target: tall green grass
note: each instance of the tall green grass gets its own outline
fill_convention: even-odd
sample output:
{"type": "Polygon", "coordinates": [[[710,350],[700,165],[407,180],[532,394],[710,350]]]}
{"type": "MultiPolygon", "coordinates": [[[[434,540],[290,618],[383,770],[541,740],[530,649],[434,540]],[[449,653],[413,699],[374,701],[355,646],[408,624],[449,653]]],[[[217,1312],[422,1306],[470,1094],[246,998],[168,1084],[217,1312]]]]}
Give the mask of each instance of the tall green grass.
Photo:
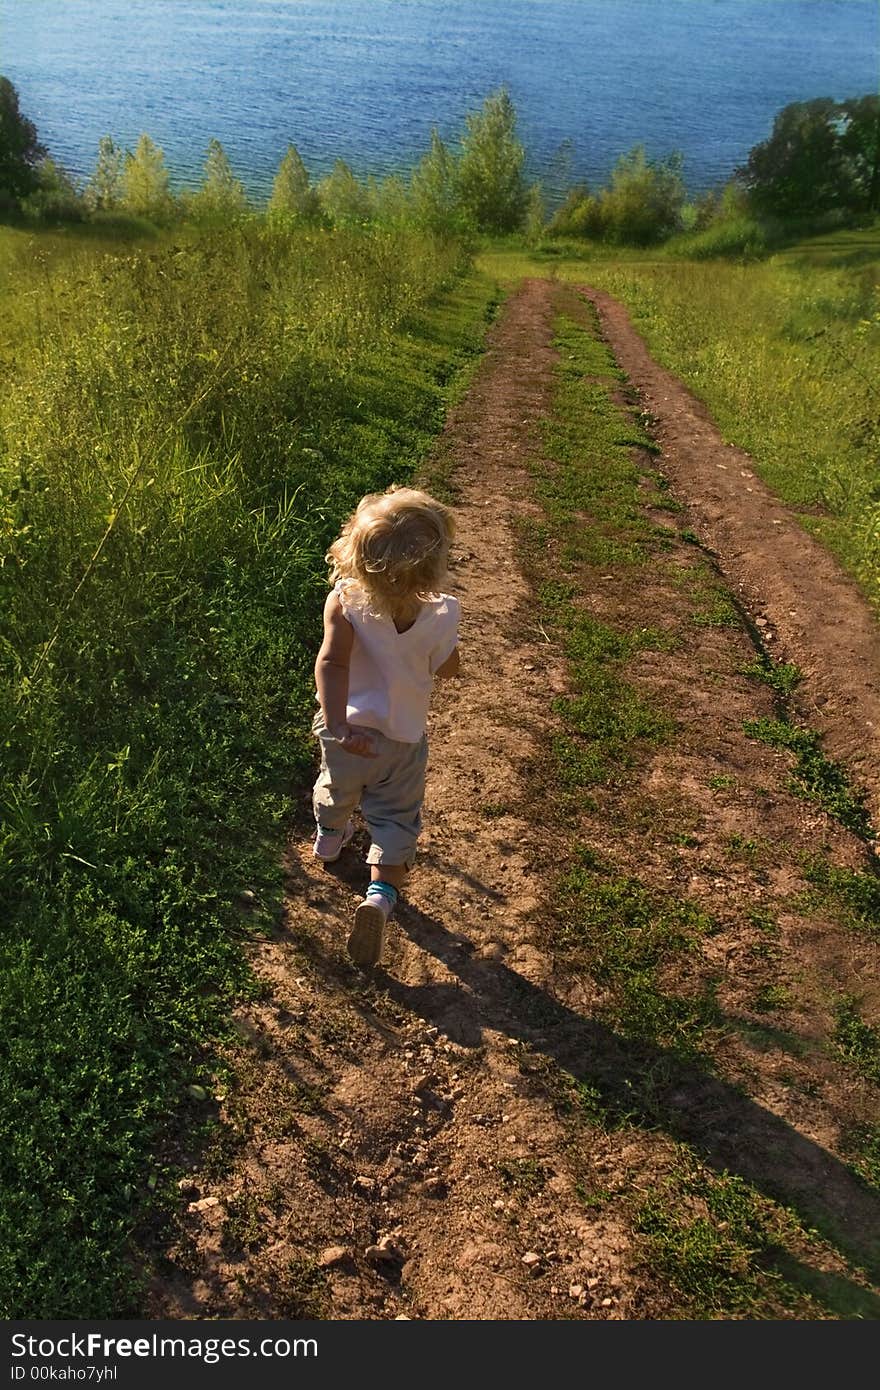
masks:
{"type": "Polygon", "coordinates": [[[11,257],[16,278],[1,290],[7,304],[33,310],[10,320],[0,418],[0,732],[5,760],[0,806],[4,931],[0,948],[0,1013],[7,1058],[0,1074],[0,1306],[6,1316],[83,1318],[137,1311],[139,1282],[132,1253],[140,1210],[165,1180],[154,1165],[169,1118],[201,1105],[188,1085],[210,1086],[210,1041],[234,995],[249,987],[240,939],[274,920],[280,900],[279,851],[293,796],[308,778],[312,671],[324,585],[323,554],[342,518],[364,492],[409,476],[442,422],[457,372],[479,349],[493,288],[467,275],[457,248],[425,236],[377,231],[277,232],[255,223],[248,227],[65,254],[51,243],[11,257]]]}

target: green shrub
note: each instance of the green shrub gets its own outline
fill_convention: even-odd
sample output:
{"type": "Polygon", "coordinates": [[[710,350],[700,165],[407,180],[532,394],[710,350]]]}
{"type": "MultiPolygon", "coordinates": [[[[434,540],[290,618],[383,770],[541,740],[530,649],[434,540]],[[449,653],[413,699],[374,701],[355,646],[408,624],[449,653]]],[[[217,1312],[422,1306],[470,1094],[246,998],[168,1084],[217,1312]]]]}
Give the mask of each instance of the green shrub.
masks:
{"type": "Polygon", "coordinates": [[[666,249],[670,254],[684,255],[696,260],[718,258],[755,259],[767,254],[772,245],[772,235],[765,226],[747,215],[733,219],[713,222],[703,230],[683,234],[668,242],[666,249]]]}

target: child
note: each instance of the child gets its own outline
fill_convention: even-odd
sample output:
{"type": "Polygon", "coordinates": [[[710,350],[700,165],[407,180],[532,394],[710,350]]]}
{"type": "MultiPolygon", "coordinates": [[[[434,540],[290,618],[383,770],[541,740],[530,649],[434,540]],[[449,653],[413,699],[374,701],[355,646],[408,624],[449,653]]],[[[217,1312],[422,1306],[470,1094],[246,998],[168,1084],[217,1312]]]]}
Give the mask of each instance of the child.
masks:
{"type": "Polygon", "coordinates": [[[386,492],[364,497],[327,554],[333,587],[324,607],[324,638],[314,668],[320,710],[312,726],[321,743],[322,763],[312,796],[317,827],[314,855],[327,864],[336,861],[353,834],[351,814],[359,803],[373,839],[366,860],[371,866],[371,884],[356,911],[346,949],[358,965],[375,965],[381,957],[386,924],[413,863],[420,829],[428,749],[425,729],[433,678],[457,676],[459,602],[439,589],[446,575],[453,524],[449,510],[424,492],[396,486],[386,492]]]}

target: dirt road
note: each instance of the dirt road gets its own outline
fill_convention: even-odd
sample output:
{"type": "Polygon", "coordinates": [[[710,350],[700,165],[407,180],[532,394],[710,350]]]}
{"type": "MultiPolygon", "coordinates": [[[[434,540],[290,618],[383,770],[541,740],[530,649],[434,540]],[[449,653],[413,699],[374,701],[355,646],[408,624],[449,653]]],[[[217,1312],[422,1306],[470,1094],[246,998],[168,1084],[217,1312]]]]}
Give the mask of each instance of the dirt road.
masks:
{"type": "MultiPolygon", "coordinates": [[[[880,638],[858,593],[759,482],[747,457],[722,444],[702,409],[648,358],[621,309],[604,295],[589,294],[663,450],[659,463],[687,512],[670,528],[662,571],[595,575],[576,600],[607,623],[663,622],[681,653],[641,651],[627,672],[636,687],[674,712],[676,739],[643,755],[626,777],[588,797],[577,815],[555,795],[548,769],[560,719],[553,702],[569,688],[566,659],[523,574],[517,526],[540,515],[532,481],[554,388],[554,315],[587,313],[574,291],[531,280],[508,302],[473,387],[449,419],[441,449],[452,460],[458,527],[452,578],[463,605],[463,678],[436,692],[425,830],[418,866],[380,969],[365,976],[343,951],[351,912],[364,882],[363,831],[332,870],[312,860],[307,815],[289,854],[286,925],[252,952],[264,997],[240,1011],[234,1080],[217,1113],[229,1141],[226,1160],[196,1171],[183,1195],[177,1235],[157,1266],[149,1316],[488,1319],[673,1318],[689,1307],[646,1241],[647,1204],[662,1190],[694,1192],[695,1174],[746,1184],[820,1233],[814,1246],[804,1235],[792,1286],[826,1299],[818,1316],[878,1315],[880,1196],[846,1162],[845,1138],[876,1114],[876,1084],[828,1047],[834,999],[857,997],[866,1019],[878,1017],[877,944],[802,900],[804,855],[821,839],[835,863],[860,871],[865,847],[823,812],[785,789],[786,756],[745,736],[743,720],[773,714],[772,692],[740,673],[755,653],[748,625],[696,624],[680,579],[694,552],[679,532],[696,530],[778,657],[803,666],[801,707],[877,798],[880,638]],[[718,1002],[710,1065],[685,1062],[674,1049],[649,1048],[606,1018],[603,983],[554,949],[558,877],[579,838],[654,895],[676,894],[714,915],[698,964],[718,1002]],[[776,931],[769,949],[761,911],[776,931]]],[[[773,1316],[770,1302],[735,1316],[773,1316]]]]}

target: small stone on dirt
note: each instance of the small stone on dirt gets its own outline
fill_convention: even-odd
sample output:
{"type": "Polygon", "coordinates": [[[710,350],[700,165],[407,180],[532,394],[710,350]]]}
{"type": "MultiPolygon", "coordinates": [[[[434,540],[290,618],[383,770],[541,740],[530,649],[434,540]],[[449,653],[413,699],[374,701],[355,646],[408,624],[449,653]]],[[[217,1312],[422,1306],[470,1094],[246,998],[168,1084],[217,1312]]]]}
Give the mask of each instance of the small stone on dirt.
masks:
{"type": "Polygon", "coordinates": [[[187,1178],[183,1178],[178,1181],[177,1185],[178,1189],[182,1196],[194,1201],[199,1195],[199,1189],[196,1183],[187,1178]]]}
{"type": "Polygon", "coordinates": [[[584,1295],[584,1288],[582,1284],[574,1283],[569,1286],[569,1295],[573,1300],[578,1300],[584,1295]]]}
{"type": "Polygon", "coordinates": [[[337,1265],[350,1258],[351,1253],[345,1246],[339,1245],[333,1245],[324,1249],[319,1256],[317,1262],[318,1266],[322,1268],[329,1268],[337,1265]]]}
{"type": "Polygon", "coordinates": [[[365,1258],[375,1264],[401,1262],[405,1256],[393,1236],[385,1235],[365,1250],[365,1258]]]}
{"type": "Polygon", "coordinates": [[[213,1196],[208,1196],[192,1202],[188,1205],[188,1211],[198,1213],[204,1212],[220,1206],[220,1198],[213,1196]]]}
{"type": "Polygon", "coordinates": [[[541,1256],[537,1252],[531,1251],[524,1254],[521,1258],[521,1262],[531,1270],[536,1269],[541,1263],[541,1256]]]}

